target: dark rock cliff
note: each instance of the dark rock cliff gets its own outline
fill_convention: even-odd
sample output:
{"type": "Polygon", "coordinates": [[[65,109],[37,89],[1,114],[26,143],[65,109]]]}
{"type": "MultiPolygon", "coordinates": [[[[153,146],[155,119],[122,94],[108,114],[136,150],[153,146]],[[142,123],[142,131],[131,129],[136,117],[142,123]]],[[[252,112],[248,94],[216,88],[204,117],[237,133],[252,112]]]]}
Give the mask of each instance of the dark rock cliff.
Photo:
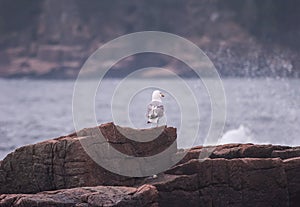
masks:
{"type": "MultiPolygon", "coordinates": [[[[183,1],[141,1],[137,0],[127,1],[102,1],[92,0],[88,1],[70,0],[61,1],[57,0],[29,0],[25,2],[14,0],[0,0],[0,76],[5,77],[60,78],[75,78],[84,61],[100,46],[108,41],[125,34],[147,30],[155,30],[175,33],[191,40],[206,52],[222,75],[255,76],[274,75],[300,77],[299,49],[300,43],[299,39],[300,29],[298,22],[299,16],[299,2],[294,0],[286,1],[245,1],[231,0],[227,1],[213,0],[199,1],[195,0],[183,1]]],[[[180,74],[186,76],[191,75],[179,61],[161,55],[157,57],[150,54],[144,54],[144,56],[134,56],[117,64],[109,75],[122,77],[137,68],[149,66],[157,66],[170,68],[180,74]]]]}
{"type": "MultiPolygon", "coordinates": [[[[0,163],[0,206],[116,206],[282,206],[298,206],[300,189],[300,148],[283,146],[243,144],[230,144],[218,146],[197,147],[187,150],[174,150],[170,159],[185,154],[184,158],[174,166],[154,177],[146,177],[136,178],[123,176],[112,173],[96,164],[86,153],[82,147],[79,139],[88,139],[95,134],[95,130],[100,129],[106,139],[112,147],[128,155],[141,156],[150,156],[163,150],[172,143],[176,141],[176,129],[171,127],[159,128],[162,132],[157,139],[149,142],[143,142],[139,144],[132,140],[126,139],[123,134],[128,134],[146,137],[148,133],[153,134],[157,129],[138,130],[127,128],[120,128],[112,123],[108,123],[95,128],[85,129],[76,134],[65,136],[35,144],[22,147],[11,153],[0,163]]],[[[112,165],[117,163],[116,159],[111,159],[112,165]]],[[[133,167],[138,170],[137,166],[128,166],[133,167]]]]}

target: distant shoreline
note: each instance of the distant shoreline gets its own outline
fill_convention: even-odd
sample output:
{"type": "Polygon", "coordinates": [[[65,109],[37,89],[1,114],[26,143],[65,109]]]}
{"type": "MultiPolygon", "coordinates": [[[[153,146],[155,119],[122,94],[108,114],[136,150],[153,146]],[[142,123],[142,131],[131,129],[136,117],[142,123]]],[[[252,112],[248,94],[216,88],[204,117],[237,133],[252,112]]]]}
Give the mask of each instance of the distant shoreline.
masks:
{"type": "MultiPolygon", "coordinates": [[[[14,75],[10,76],[0,76],[0,79],[9,80],[23,80],[21,79],[30,80],[75,80],[78,78],[76,77],[62,77],[34,76],[30,76],[24,75],[26,76],[17,75],[14,75]]],[[[289,76],[275,75],[277,74],[271,75],[264,75],[266,76],[260,75],[256,76],[238,75],[228,75],[220,74],[221,79],[222,78],[232,78],[255,79],[267,78],[274,79],[299,79],[300,77],[300,76],[289,76]]],[[[117,80],[125,78],[127,76],[105,76],[104,79],[117,79],[117,80]]],[[[195,76],[183,75],[178,75],[182,78],[191,79],[189,80],[197,79],[199,78],[195,76]]],[[[153,76],[155,77],[147,77],[145,78],[154,79],[170,79],[167,77],[157,77],[153,76]]],[[[97,80],[97,78],[85,78],[88,80],[97,80]]]]}

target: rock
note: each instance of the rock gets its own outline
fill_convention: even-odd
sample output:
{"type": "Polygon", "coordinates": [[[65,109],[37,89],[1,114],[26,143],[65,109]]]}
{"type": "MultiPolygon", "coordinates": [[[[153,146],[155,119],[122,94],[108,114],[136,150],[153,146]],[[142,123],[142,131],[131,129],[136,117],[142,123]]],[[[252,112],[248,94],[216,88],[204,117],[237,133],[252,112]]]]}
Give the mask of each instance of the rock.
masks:
{"type": "MultiPolygon", "coordinates": [[[[176,129],[171,127],[167,128],[161,127],[154,130],[146,130],[122,129],[124,133],[131,133],[132,136],[149,135],[157,136],[159,131],[161,133],[156,140],[144,142],[138,144],[134,141],[128,139],[118,131],[116,126],[112,123],[108,123],[94,128],[84,129],[78,132],[79,138],[75,133],[55,139],[42,142],[37,144],[25,146],[18,149],[14,152],[9,154],[1,163],[0,170],[0,193],[32,193],[49,190],[86,186],[107,185],[125,185],[132,186],[139,182],[139,179],[116,175],[101,167],[91,159],[82,147],[80,139],[88,139],[93,137],[100,129],[111,146],[124,153],[129,155],[140,156],[146,156],[163,151],[167,147],[176,140],[176,129]]],[[[108,158],[112,164],[118,164],[119,160],[108,158]]]]}
{"type": "Polygon", "coordinates": [[[276,150],[278,151],[288,149],[291,147],[280,146],[268,145],[263,145],[243,144],[227,144],[229,145],[225,145],[217,146],[213,153],[212,153],[210,157],[215,158],[225,158],[229,159],[238,158],[248,157],[257,158],[268,158],[272,157],[272,152],[276,150]]]}
{"type": "MultiPolygon", "coordinates": [[[[142,157],[147,156],[151,156],[159,153],[170,147],[171,144],[175,142],[175,148],[173,149],[174,153],[177,151],[177,146],[175,141],[177,136],[175,128],[165,128],[165,126],[151,129],[151,130],[148,129],[134,130],[130,128],[124,128],[110,124],[101,125],[101,131],[104,136],[109,143],[116,149],[123,153],[128,155],[142,157]]],[[[85,133],[82,134],[85,135],[85,133]]]]}
{"type": "Polygon", "coordinates": [[[284,160],[284,162],[285,170],[288,182],[288,187],[290,202],[290,206],[299,206],[300,200],[300,196],[299,198],[300,192],[300,179],[299,175],[300,171],[300,157],[294,157],[296,158],[292,158],[284,160]]]}
{"type": "Polygon", "coordinates": [[[298,157],[298,148],[292,148],[287,146],[265,145],[243,144],[223,144],[225,145],[213,146],[209,146],[205,147],[199,146],[193,148],[187,151],[177,152],[178,154],[182,153],[186,153],[185,157],[181,161],[180,163],[184,163],[191,159],[197,159],[201,158],[201,156],[213,158],[224,158],[228,159],[241,158],[262,158],[281,157],[279,158],[288,157],[286,158],[293,157],[298,157]]]}
{"type": "Polygon", "coordinates": [[[276,150],[272,151],[272,155],[270,156],[275,157],[280,157],[282,159],[286,159],[296,157],[300,157],[300,147],[296,147],[294,148],[290,148],[283,150],[276,150]]]}
{"type": "Polygon", "coordinates": [[[41,206],[46,207],[59,207],[63,206],[70,207],[77,206],[75,207],[102,206],[112,207],[115,206],[122,207],[139,206],[143,207],[144,206],[157,206],[158,194],[156,188],[150,185],[144,185],[138,188],[128,187],[100,186],[94,187],[85,187],[61,190],[53,191],[47,191],[35,194],[4,194],[0,195],[0,207],[19,207],[24,206],[37,207],[41,206]]]}
{"type": "Polygon", "coordinates": [[[165,179],[163,183],[154,183],[159,192],[159,203],[162,206],[174,206],[177,200],[176,197],[184,198],[179,206],[183,206],[185,202],[190,204],[186,206],[247,206],[248,202],[252,206],[288,206],[289,199],[288,192],[286,175],[282,161],[277,158],[269,158],[267,159],[257,158],[221,159],[208,159],[201,162],[195,159],[183,164],[177,166],[164,173],[171,174],[171,178],[165,179]]]}
{"type": "Polygon", "coordinates": [[[159,201],[158,199],[159,206],[199,206],[200,201],[199,192],[198,178],[197,174],[191,175],[177,175],[165,174],[158,180],[154,180],[151,184],[156,187],[159,193],[159,201]]]}
{"type": "MultiPolygon", "coordinates": [[[[172,148],[170,160],[185,156],[182,160],[166,171],[156,175],[142,178],[126,177],[112,173],[95,163],[83,148],[81,144],[88,140],[95,138],[100,130],[110,145],[124,154],[136,157],[150,156],[163,151],[169,146],[176,141],[176,129],[171,127],[163,127],[139,130],[119,127],[110,122],[93,128],[84,129],[76,133],[32,145],[24,146],[9,154],[0,164],[0,193],[0,206],[121,206],[257,206],[298,206],[300,189],[300,163],[299,148],[283,146],[244,144],[231,144],[216,146],[200,146],[185,150],[172,148]]],[[[128,165],[135,170],[141,170],[138,165],[128,165]]],[[[116,158],[112,158],[111,165],[118,165],[116,158]]],[[[99,146],[105,142],[93,142],[91,144],[99,146]]]]}

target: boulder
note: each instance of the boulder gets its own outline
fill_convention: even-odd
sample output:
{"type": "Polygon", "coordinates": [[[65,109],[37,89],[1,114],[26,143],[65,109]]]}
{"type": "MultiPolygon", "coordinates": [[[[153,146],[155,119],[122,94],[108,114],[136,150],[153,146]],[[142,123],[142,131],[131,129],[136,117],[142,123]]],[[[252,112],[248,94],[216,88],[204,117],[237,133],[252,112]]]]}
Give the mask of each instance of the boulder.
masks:
{"type": "MultiPolygon", "coordinates": [[[[86,152],[81,145],[84,139],[93,139],[99,130],[102,131],[109,145],[128,155],[141,156],[148,156],[162,151],[176,140],[176,129],[171,127],[160,127],[154,130],[150,130],[120,129],[112,123],[108,123],[94,128],[84,129],[76,133],[35,144],[22,147],[9,154],[0,164],[0,193],[34,193],[42,191],[86,186],[109,185],[120,185],[133,186],[140,182],[141,179],[127,177],[115,174],[98,165],[86,152]],[[143,135],[142,140],[146,137],[158,137],[151,141],[138,143],[125,137],[125,135],[137,138],[143,135]]],[[[117,165],[120,160],[107,157],[112,165],[117,165]]],[[[95,143],[90,143],[90,145],[95,145],[95,143]]]]}

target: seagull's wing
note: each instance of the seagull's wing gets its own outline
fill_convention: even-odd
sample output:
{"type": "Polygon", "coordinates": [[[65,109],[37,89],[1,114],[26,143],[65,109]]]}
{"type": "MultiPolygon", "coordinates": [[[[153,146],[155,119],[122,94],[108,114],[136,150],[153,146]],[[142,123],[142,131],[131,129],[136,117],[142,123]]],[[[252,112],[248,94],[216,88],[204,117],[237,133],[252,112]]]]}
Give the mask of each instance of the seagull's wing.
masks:
{"type": "Polygon", "coordinates": [[[152,119],[159,118],[163,116],[164,114],[164,107],[161,102],[156,101],[152,101],[148,106],[147,111],[147,118],[152,119]]]}

